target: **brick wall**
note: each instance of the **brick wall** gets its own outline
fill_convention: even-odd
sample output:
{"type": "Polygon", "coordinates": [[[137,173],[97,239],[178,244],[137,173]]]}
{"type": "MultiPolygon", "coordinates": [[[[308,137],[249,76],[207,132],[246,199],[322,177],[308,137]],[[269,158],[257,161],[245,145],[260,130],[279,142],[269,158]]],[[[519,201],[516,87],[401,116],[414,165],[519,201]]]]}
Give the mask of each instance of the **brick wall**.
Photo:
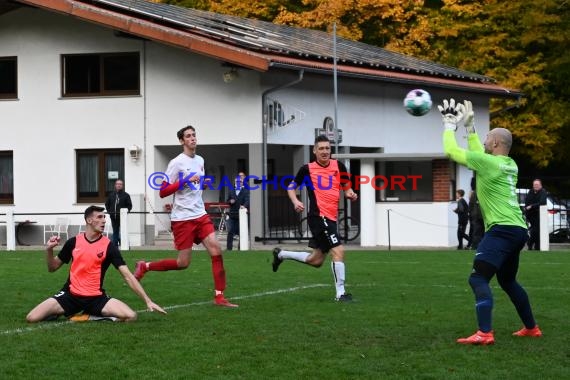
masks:
{"type": "Polygon", "coordinates": [[[450,170],[450,160],[445,159],[432,160],[433,189],[433,202],[447,202],[453,199],[450,194],[451,175],[450,170]]]}

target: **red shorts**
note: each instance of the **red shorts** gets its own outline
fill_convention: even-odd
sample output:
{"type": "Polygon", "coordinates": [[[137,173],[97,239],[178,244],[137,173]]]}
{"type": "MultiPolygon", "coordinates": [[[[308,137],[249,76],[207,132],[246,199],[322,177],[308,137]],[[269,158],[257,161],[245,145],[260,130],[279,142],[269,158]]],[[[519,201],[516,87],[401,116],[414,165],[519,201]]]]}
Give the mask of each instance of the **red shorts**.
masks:
{"type": "Polygon", "coordinates": [[[192,248],[194,244],[199,244],[209,235],[215,231],[214,227],[209,215],[206,214],[196,219],[181,221],[172,221],[171,225],[174,237],[174,242],[176,250],[180,250],[192,248]]]}

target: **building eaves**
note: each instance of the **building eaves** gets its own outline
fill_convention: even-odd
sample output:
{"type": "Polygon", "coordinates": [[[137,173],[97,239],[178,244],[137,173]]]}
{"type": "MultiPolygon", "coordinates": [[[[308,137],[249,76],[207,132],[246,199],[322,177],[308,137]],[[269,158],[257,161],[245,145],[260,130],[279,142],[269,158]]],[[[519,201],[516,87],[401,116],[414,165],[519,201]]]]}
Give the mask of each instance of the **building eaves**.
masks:
{"type": "Polygon", "coordinates": [[[205,37],[193,34],[131,16],[112,11],[82,2],[73,0],[16,0],[20,3],[72,16],[82,20],[91,22],[136,36],[193,51],[197,53],[260,71],[266,71],[270,65],[266,57],[254,52],[205,37]]]}
{"type": "Polygon", "coordinates": [[[9,12],[18,8],[22,7],[22,5],[9,1],[3,0],[1,1],[0,2],[0,15],[9,12]]]}
{"type": "Polygon", "coordinates": [[[409,56],[358,42],[339,38],[335,50],[331,34],[320,31],[275,24],[258,20],[250,19],[141,0],[14,0],[22,3],[66,14],[140,37],[186,49],[236,65],[260,71],[267,71],[273,68],[292,69],[304,69],[331,75],[333,70],[333,51],[336,51],[338,74],[342,76],[364,77],[381,81],[393,81],[419,85],[426,83],[435,86],[473,91],[508,97],[520,97],[520,92],[507,89],[495,83],[492,78],[409,56]]]}
{"type": "MultiPolygon", "coordinates": [[[[400,83],[412,85],[427,85],[440,88],[483,93],[498,97],[509,98],[518,98],[523,95],[521,92],[509,89],[493,83],[470,82],[457,80],[451,77],[440,77],[424,76],[408,73],[397,72],[386,70],[374,69],[337,64],[337,72],[339,76],[349,77],[364,78],[371,80],[400,83]]],[[[276,56],[272,56],[271,61],[271,67],[293,70],[298,70],[302,69],[308,72],[328,74],[334,69],[332,63],[324,63],[284,57],[276,56]]]]}

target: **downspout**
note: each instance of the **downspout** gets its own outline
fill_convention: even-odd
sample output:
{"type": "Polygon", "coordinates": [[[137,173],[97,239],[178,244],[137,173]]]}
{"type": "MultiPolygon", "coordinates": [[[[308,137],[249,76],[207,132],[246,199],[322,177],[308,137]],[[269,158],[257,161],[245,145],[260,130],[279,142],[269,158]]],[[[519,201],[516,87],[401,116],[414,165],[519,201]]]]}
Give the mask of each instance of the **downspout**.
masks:
{"type": "MultiPolygon", "coordinates": [[[[271,93],[290,87],[302,82],[304,74],[304,69],[300,69],[298,78],[294,81],[265,90],[262,94],[262,159],[263,165],[262,174],[262,178],[266,178],[267,174],[267,134],[268,122],[266,110],[267,96],[271,93]]],[[[268,212],[267,205],[268,201],[267,192],[263,191],[262,209],[263,217],[263,236],[265,237],[267,228],[268,216],[268,212]]]]}
{"type": "MultiPolygon", "coordinates": [[[[147,161],[148,157],[147,154],[148,150],[147,141],[147,47],[146,40],[142,40],[143,58],[143,160],[144,182],[144,193],[143,191],[144,203],[143,209],[144,213],[143,233],[144,240],[143,245],[147,245],[147,227],[148,219],[147,211],[148,197],[146,180],[147,182],[147,161]]],[[[156,223],[153,220],[153,225],[156,223]]],[[[153,235],[153,241],[154,239],[154,233],[153,235]]]]}

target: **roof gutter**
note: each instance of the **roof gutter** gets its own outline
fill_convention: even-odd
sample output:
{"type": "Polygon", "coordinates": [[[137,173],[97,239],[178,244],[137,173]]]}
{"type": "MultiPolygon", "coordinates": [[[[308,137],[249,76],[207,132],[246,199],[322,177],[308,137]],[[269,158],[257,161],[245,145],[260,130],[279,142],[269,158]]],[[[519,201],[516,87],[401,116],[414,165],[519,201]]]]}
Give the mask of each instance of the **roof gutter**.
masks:
{"type": "Polygon", "coordinates": [[[489,115],[490,119],[492,119],[500,115],[505,112],[510,111],[510,110],[515,108],[519,108],[521,104],[521,99],[524,95],[521,94],[516,100],[516,103],[512,105],[510,105],[496,111],[490,113],[489,115]]]}
{"type": "MultiPolygon", "coordinates": [[[[368,70],[343,66],[338,71],[338,75],[350,78],[363,79],[394,83],[402,84],[427,85],[438,88],[466,91],[490,95],[497,98],[513,98],[520,99],[523,95],[521,91],[512,90],[493,84],[489,84],[477,82],[468,82],[443,78],[424,76],[416,76],[409,74],[392,73],[387,71],[381,72],[377,70],[368,70]],[[369,73],[361,71],[370,71],[369,73]]],[[[269,67],[290,70],[298,70],[302,69],[308,72],[326,75],[332,75],[332,64],[331,69],[322,67],[310,67],[287,63],[275,62],[271,62],[269,67]]]]}
{"type": "Polygon", "coordinates": [[[85,2],[74,0],[15,0],[19,3],[68,15],[86,21],[101,25],[136,36],[185,49],[207,56],[233,63],[241,66],[260,71],[266,71],[268,67],[268,59],[261,54],[220,42],[204,37],[198,36],[156,23],[122,14],[118,12],[107,10],[85,2]]]}

